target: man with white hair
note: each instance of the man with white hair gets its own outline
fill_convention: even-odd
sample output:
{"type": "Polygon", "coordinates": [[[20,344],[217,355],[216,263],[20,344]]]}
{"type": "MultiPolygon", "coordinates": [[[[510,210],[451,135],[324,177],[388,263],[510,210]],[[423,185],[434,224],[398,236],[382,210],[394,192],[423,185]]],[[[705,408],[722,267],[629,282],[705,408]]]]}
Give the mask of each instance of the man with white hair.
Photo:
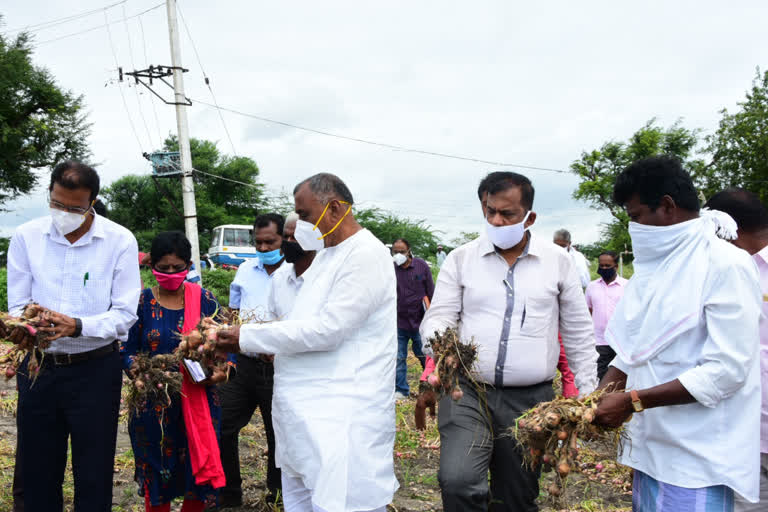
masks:
{"type": "Polygon", "coordinates": [[[587,287],[591,280],[591,276],[589,267],[589,263],[585,256],[577,250],[572,245],[570,232],[565,229],[559,229],[554,233],[553,242],[567,251],[577,271],[583,288],[587,287]]]}
{"type": "Polygon", "coordinates": [[[360,226],[351,213],[353,197],[346,185],[333,174],[321,173],[301,182],[294,190],[295,207],[299,217],[294,236],[303,250],[318,252],[295,299],[294,307],[278,322],[237,326],[218,334],[218,349],[234,352],[245,351],[275,354],[275,386],[273,404],[277,442],[277,462],[283,474],[283,499],[286,512],[340,512],[385,511],[397,488],[392,455],[395,437],[394,379],[397,351],[396,334],[397,304],[395,272],[389,251],[371,233],[360,226]]]}

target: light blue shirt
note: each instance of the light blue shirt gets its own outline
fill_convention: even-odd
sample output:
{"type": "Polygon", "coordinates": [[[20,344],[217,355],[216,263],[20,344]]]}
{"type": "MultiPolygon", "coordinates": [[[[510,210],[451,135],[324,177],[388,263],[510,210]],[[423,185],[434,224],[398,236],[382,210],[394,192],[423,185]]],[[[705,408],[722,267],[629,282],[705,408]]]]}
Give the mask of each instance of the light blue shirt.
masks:
{"type": "Polygon", "coordinates": [[[249,317],[253,320],[264,322],[274,320],[274,315],[269,309],[269,300],[272,278],[268,273],[259,258],[255,257],[246,260],[240,264],[235,277],[230,287],[230,295],[229,304],[230,308],[240,309],[241,317],[249,317]]]}
{"type": "MultiPolygon", "coordinates": [[[[200,283],[201,279],[200,274],[198,273],[194,264],[192,264],[189,269],[189,271],[186,278],[184,279],[188,282],[193,283],[200,283]]],[[[204,265],[204,263],[201,264],[204,265]]]]}

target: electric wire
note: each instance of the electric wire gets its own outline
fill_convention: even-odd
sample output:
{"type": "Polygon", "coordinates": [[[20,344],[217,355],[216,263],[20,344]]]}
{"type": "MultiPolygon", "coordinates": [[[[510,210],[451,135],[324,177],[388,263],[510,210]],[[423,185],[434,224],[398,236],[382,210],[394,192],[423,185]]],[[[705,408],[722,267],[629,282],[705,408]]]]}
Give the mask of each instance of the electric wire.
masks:
{"type": "Polygon", "coordinates": [[[176,5],[178,13],[190,41],[199,66],[203,75],[205,83],[209,91],[221,121],[224,130],[232,148],[233,155],[237,158],[237,152],[223,115],[222,110],[218,108],[218,102],[210,84],[210,80],[204,68],[196,45],[189,28],[186,22],[182,11],[177,1],[176,5]]]}
{"type": "MultiPolygon", "coordinates": [[[[100,25],[91,27],[80,31],[68,34],[36,43],[33,44],[36,47],[55,42],[68,38],[95,31],[111,24],[119,23],[120,21],[109,22],[108,19],[105,23],[100,25]]],[[[132,19],[138,17],[165,6],[164,2],[132,15],[126,19],[132,19]]]]}
{"type": "MultiPolygon", "coordinates": [[[[133,91],[134,89],[137,105],[139,110],[139,114],[143,123],[148,139],[148,143],[151,149],[152,143],[152,138],[146,119],[144,115],[138,88],[138,84],[134,84],[133,91]]],[[[123,18],[128,44],[130,60],[132,66],[134,70],[136,69],[132,44],[125,8],[125,4],[122,7],[123,18]]]]}
{"type": "Polygon", "coordinates": [[[438,157],[485,164],[500,167],[507,167],[538,171],[542,171],[563,174],[571,174],[567,170],[495,161],[459,155],[426,150],[411,148],[403,146],[343,135],[298,125],[236,110],[231,108],[223,107],[200,100],[190,99],[194,102],[223,111],[273,124],[284,126],[308,132],[354,142],[400,151],[438,157]]]}
{"type": "MultiPolygon", "coordinates": [[[[140,153],[144,152],[138,133],[131,117],[127,102],[120,83],[117,84],[131,129],[138,145],[140,153]]],[[[107,31],[108,38],[111,50],[115,63],[116,67],[119,67],[119,63],[113,42],[112,35],[107,16],[107,11],[104,9],[105,24],[107,31]]]]}
{"type": "Polygon", "coordinates": [[[5,35],[18,32],[27,32],[31,33],[40,31],[73,21],[96,14],[104,10],[126,3],[129,0],[122,0],[102,7],[56,19],[48,21],[4,31],[5,35]]]}
{"type": "MultiPolygon", "coordinates": [[[[156,129],[157,129],[160,146],[158,147],[162,147],[164,140],[160,126],[160,123],[155,102],[154,94],[150,94],[149,96],[152,109],[154,116],[156,129]]],[[[142,41],[143,51],[145,62],[145,66],[150,66],[147,52],[145,30],[144,32],[143,22],[141,17],[139,17],[138,20],[142,37],[142,41]]]]}

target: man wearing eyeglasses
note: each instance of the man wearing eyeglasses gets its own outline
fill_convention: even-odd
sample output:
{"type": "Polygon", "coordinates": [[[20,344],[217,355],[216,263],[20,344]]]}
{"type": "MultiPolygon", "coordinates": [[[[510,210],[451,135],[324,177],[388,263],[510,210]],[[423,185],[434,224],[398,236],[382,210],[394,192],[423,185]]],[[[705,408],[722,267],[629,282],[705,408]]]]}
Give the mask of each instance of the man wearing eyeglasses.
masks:
{"type": "MultiPolygon", "coordinates": [[[[120,341],[125,341],[130,327],[135,322],[140,289],[137,242],[129,231],[94,212],[93,205],[99,191],[99,176],[93,168],[79,162],[67,161],[54,167],[49,188],[50,216],[34,220],[19,227],[11,240],[8,258],[8,301],[11,315],[19,316],[28,304],[37,302],[42,308],[38,323],[43,352],[37,355],[43,360],[37,372],[27,371],[26,359],[18,375],[19,395],[18,411],[19,447],[26,511],[63,510],[62,486],[67,458],[68,439],[71,443],[75,493],[75,511],[111,511],[113,470],[121,386],[121,366],[118,347],[120,341]]],[[[14,341],[25,344],[38,343],[26,331],[12,329],[8,336],[14,341]]]]}

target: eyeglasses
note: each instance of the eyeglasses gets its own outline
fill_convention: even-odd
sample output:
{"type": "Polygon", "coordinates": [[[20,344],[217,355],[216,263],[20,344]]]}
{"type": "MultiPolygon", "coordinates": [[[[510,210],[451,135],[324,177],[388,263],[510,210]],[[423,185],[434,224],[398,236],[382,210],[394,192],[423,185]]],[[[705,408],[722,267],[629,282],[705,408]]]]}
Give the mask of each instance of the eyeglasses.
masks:
{"type": "Polygon", "coordinates": [[[49,207],[53,208],[71,213],[82,215],[86,215],[91,209],[95,202],[95,199],[87,208],[79,207],[74,207],[65,205],[61,203],[50,198],[49,195],[49,207]]]}

